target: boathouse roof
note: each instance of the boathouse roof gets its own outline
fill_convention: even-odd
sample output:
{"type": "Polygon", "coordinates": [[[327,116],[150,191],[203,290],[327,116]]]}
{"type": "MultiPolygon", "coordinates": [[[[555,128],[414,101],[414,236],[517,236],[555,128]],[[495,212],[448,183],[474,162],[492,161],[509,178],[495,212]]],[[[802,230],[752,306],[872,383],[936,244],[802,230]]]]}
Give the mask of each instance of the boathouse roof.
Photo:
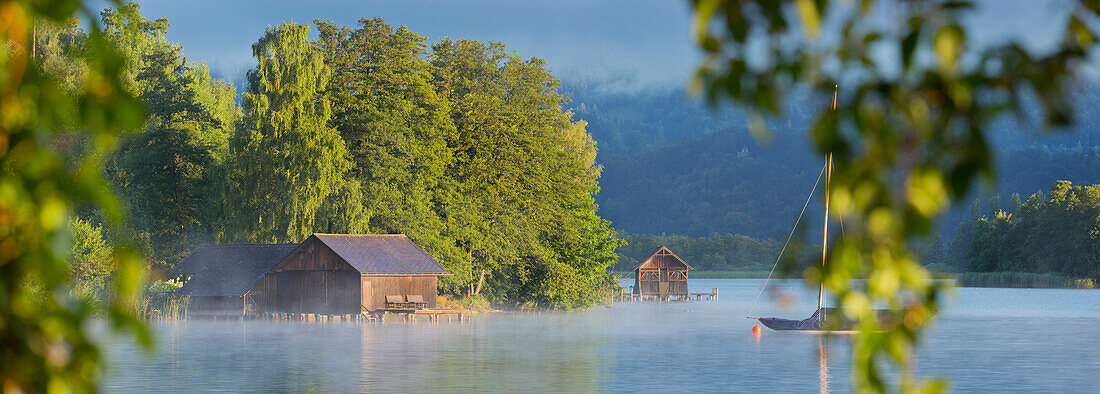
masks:
{"type": "Polygon", "coordinates": [[[449,271],[406,236],[404,234],[380,235],[318,234],[313,234],[316,238],[359,272],[365,274],[424,274],[451,275],[449,271]]]}
{"type": "Polygon", "coordinates": [[[695,269],[665,246],[660,246],[651,254],[632,269],[633,272],[644,266],[654,265],[659,261],[663,263],[662,265],[673,263],[673,264],[677,263],[682,265],[689,270],[695,269]]]}
{"type": "Polygon", "coordinates": [[[240,244],[236,245],[206,245],[196,247],[172,272],[172,276],[187,275],[191,276],[179,291],[180,294],[195,296],[242,296],[254,286],[260,278],[274,267],[295,248],[298,244],[240,244]]]}

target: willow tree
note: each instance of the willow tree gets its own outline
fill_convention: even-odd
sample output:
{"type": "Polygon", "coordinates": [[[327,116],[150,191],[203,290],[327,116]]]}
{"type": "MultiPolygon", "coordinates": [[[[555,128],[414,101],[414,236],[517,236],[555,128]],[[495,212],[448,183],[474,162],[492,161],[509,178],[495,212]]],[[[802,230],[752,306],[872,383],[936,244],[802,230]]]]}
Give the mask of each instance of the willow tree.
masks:
{"type": "Polygon", "coordinates": [[[988,138],[990,123],[1001,114],[1015,114],[1023,120],[1040,120],[1044,126],[1060,126],[1072,121],[1071,87],[1076,83],[1075,70],[1093,47],[1100,0],[1072,1],[1065,5],[1059,42],[1034,54],[1019,42],[1011,40],[983,47],[970,44],[962,19],[974,7],[971,1],[863,1],[841,2],[822,0],[694,0],[696,38],[708,57],[694,80],[713,104],[728,99],[754,109],[760,126],[764,115],[779,116],[788,92],[800,85],[811,87],[823,103],[810,134],[820,154],[832,156],[836,166],[830,189],[834,220],[843,220],[847,235],[831,244],[828,266],[807,271],[810,284],[825,283],[851,318],[861,318],[861,332],[853,338],[853,378],[860,391],[881,391],[891,388],[881,373],[885,359],[896,363],[902,373],[898,387],[903,391],[938,390],[945,386],[941,379],[920,383],[911,370],[912,348],[938,309],[940,290],[906,245],[907,239],[931,233],[934,219],[953,201],[959,200],[978,177],[993,175],[988,138]],[[885,327],[870,309],[873,304],[889,306],[896,325],[885,327]],[[853,288],[848,284],[853,277],[867,277],[866,289],[853,288]],[[839,84],[839,95],[834,112],[825,104],[839,84]],[[1035,102],[1026,113],[1022,103],[1035,102]]]}
{"type": "Polygon", "coordinates": [[[332,109],[323,94],[331,74],[321,55],[308,41],[309,25],[287,23],[268,29],[252,49],[259,66],[247,73],[249,87],[243,97],[243,121],[233,141],[234,159],[234,181],[226,197],[232,200],[239,234],[254,242],[299,242],[319,228],[318,224],[339,223],[348,228],[331,230],[355,232],[361,225],[362,210],[353,206],[336,209],[326,206],[326,202],[359,200],[357,187],[348,184],[344,177],[352,167],[343,139],[329,124],[332,109]],[[344,218],[318,217],[319,212],[329,215],[340,215],[344,218]]]}

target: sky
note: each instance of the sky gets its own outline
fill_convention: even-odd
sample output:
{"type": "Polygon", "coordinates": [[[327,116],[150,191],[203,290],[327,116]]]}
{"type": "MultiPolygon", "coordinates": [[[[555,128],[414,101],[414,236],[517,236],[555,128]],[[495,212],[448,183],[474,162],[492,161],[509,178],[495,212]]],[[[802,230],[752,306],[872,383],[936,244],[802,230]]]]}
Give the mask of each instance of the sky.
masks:
{"type": "Polygon", "coordinates": [[[535,2],[490,0],[448,1],[286,1],[140,0],[143,16],[150,19],[166,16],[172,24],[167,37],[180,43],[189,58],[209,64],[214,73],[233,82],[256,63],[251,56],[251,46],[269,26],[288,21],[311,23],[316,19],[328,19],[339,24],[353,25],[361,18],[382,17],[392,26],[405,25],[433,42],[443,37],[464,38],[502,42],[522,56],[543,58],[558,76],[564,79],[626,79],[634,85],[684,84],[699,58],[690,38],[690,11],[686,1],[613,0],[609,1],[560,0],[535,2]]]}
{"type": "MultiPolygon", "coordinates": [[[[194,60],[208,64],[215,75],[231,82],[241,81],[246,70],[254,66],[250,47],[269,26],[289,21],[310,23],[315,19],[328,19],[339,24],[354,25],[359,19],[380,16],[393,26],[404,25],[433,41],[446,37],[502,42],[522,56],[543,58],[560,79],[568,81],[611,81],[633,88],[685,86],[702,57],[690,36],[691,14],[687,0],[557,0],[549,1],[483,0],[411,1],[346,0],[332,1],[270,0],[266,1],[246,0],[140,0],[143,16],[150,19],[167,17],[172,25],[167,36],[182,45],[185,55],[194,60]]],[[[1066,0],[981,0],[977,11],[970,20],[974,39],[980,42],[995,42],[1005,39],[1020,39],[1037,48],[1055,41],[1059,23],[1054,23],[1064,12],[1066,0]]]]}

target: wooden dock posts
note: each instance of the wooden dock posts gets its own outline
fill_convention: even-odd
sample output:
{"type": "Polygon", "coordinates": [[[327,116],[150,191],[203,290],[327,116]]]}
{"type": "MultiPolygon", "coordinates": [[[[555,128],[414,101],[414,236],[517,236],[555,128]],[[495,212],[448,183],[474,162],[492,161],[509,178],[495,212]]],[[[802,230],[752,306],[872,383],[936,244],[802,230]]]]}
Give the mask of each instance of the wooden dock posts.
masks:
{"type": "Polygon", "coordinates": [[[457,318],[458,323],[468,318],[472,311],[465,309],[384,309],[371,312],[365,312],[358,314],[328,314],[306,313],[264,313],[245,315],[196,315],[195,318],[217,320],[236,320],[240,321],[251,320],[300,322],[317,323],[342,322],[383,322],[392,317],[399,317],[404,321],[413,321],[425,316],[429,322],[439,322],[444,319],[449,322],[457,318]]]}
{"type": "Polygon", "coordinates": [[[718,301],[718,289],[713,287],[710,293],[687,293],[683,296],[677,295],[670,295],[662,297],[657,294],[636,294],[629,292],[625,289],[616,297],[616,301],[621,302],[659,301],[657,302],[674,301],[701,301],[705,300],[714,301],[718,301]]]}
{"type": "Polygon", "coordinates": [[[278,321],[288,321],[311,322],[323,323],[332,322],[363,322],[373,320],[371,315],[363,314],[325,314],[303,313],[265,313],[252,316],[255,320],[278,321]]]}
{"type": "Polygon", "coordinates": [[[379,321],[384,321],[388,315],[395,315],[400,316],[405,321],[412,321],[419,317],[427,317],[429,322],[439,322],[442,317],[446,317],[448,323],[453,318],[457,317],[458,321],[462,323],[464,315],[469,315],[471,311],[464,309],[385,309],[374,312],[379,321]]]}

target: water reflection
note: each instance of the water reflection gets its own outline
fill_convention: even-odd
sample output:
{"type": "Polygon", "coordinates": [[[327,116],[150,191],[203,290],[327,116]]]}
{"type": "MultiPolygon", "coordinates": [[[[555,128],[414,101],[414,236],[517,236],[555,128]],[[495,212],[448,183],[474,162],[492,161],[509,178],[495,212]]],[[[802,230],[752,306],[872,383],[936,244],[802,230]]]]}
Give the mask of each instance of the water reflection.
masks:
{"type": "Polygon", "coordinates": [[[819,366],[819,372],[820,388],[819,392],[823,394],[832,392],[829,387],[830,375],[829,377],[828,362],[826,352],[826,344],[827,338],[823,336],[819,338],[818,344],[819,366]]]}
{"type": "MultiPolygon", "coordinates": [[[[148,356],[129,339],[107,339],[106,356],[112,363],[102,387],[107,392],[183,391],[274,392],[464,391],[468,392],[591,391],[736,391],[850,392],[848,338],[771,331],[751,332],[754,321],[744,318],[762,281],[692,281],[702,292],[719,286],[720,301],[690,303],[627,303],[575,313],[516,315],[483,315],[464,322],[388,322],[384,324],[196,321],[153,323],[158,352],[148,356]]],[[[1095,384],[1095,376],[1100,376],[1100,336],[1094,334],[1100,323],[1100,291],[1042,291],[1018,289],[959,289],[961,301],[948,303],[919,350],[921,376],[948,375],[958,391],[973,392],[994,387],[1010,387],[1022,391],[1072,391],[1095,384]],[[1057,316],[1059,325],[1046,323],[1057,316]]],[[[799,293],[803,281],[783,282],[796,294],[799,311],[816,306],[816,288],[799,293]]],[[[761,299],[760,313],[781,312],[780,305],[761,299]]]]}

